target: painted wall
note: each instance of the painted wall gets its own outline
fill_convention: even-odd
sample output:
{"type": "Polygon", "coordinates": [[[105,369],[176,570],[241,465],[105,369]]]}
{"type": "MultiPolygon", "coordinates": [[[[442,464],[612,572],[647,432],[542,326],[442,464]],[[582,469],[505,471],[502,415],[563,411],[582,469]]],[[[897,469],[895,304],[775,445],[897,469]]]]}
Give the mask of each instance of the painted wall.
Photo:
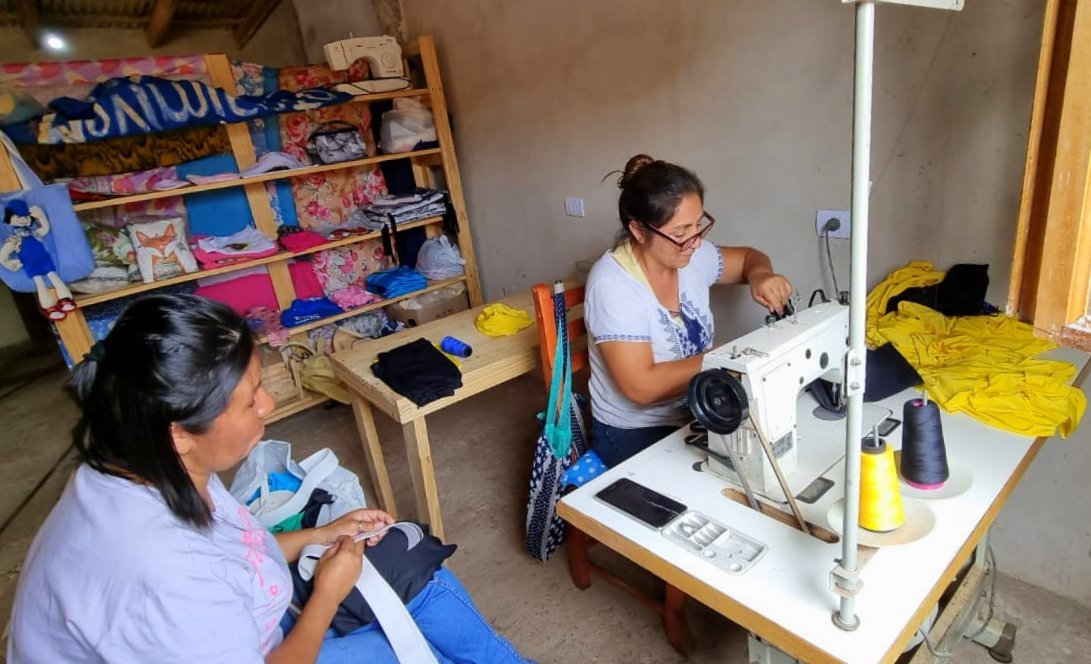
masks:
{"type": "Polygon", "coordinates": [[[383,32],[373,4],[371,0],[292,0],[298,12],[300,29],[305,46],[308,63],[319,63],[325,61],[322,45],[337,40],[347,38],[351,35],[358,37],[379,35],[383,32]]]}
{"type": "MultiPolygon", "coordinates": [[[[493,298],[572,272],[574,261],[597,255],[610,244],[617,227],[616,189],[602,177],[639,151],[695,168],[708,187],[706,206],[720,221],[711,237],[719,243],[753,244],[765,250],[807,297],[815,286],[831,287],[824,251],[813,230],[815,209],[849,207],[853,11],[835,1],[787,0],[664,3],[648,0],[609,3],[458,0],[402,0],[408,36],[431,34],[437,38],[478,257],[487,297],[493,298]],[[585,198],[587,218],[564,217],[565,196],[585,198]]],[[[990,263],[992,302],[1005,300],[1043,11],[1039,0],[974,0],[959,14],[890,5],[878,12],[869,286],[908,260],[931,260],[942,268],[956,262],[990,263]]],[[[1091,507],[1091,490],[1083,479],[1091,468],[1091,429],[1086,426],[1070,441],[1051,441],[998,520],[996,548],[1002,571],[1091,605],[1091,536],[1085,515],[1091,507]]],[[[723,289],[715,296],[720,341],[752,328],[762,317],[743,289],[723,289]]],[[[848,288],[848,242],[832,243],[841,288],[848,288]]]]}
{"type": "MultiPolygon", "coordinates": [[[[69,29],[61,32],[69,43],[69,49],[63,53],[31,50],[22,32],[16,28],[0,28],[0,62],[21,62],[47,60],[91,59],[156,54],[183,54],[224,52],[233,57],[272,66],[298,65],[306,61],[299,23],[292,3],[281,3],[243,49],[237,48],[229,30],[173,31],[165,45],[157,49],[149,49],[142,30],[103,29],[69,29]]],[[[0,287],[0,349],[20,345],[28,340],[24,327],[8,291],[0,287]]]]}

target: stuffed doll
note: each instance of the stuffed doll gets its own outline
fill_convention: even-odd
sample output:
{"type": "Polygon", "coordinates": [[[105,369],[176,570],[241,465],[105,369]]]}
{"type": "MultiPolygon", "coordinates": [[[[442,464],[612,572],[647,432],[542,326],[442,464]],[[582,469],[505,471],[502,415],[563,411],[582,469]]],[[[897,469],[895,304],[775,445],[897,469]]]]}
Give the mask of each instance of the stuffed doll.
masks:
{"type": "Polygon", "coordinates": [[[40,306],[44,314],[53,321],[59,321],[76,308],[71,293],[59,276],[56,267],[43,242],[50,232],[50,224],[43,211],[37,206],[29,207],[24,200],[15,199],[8,202],[4,209],[4,223],[10,226],[13,232],[0,248],[0,266],[15,272],[24,271],[34,282],[40,306]]]}

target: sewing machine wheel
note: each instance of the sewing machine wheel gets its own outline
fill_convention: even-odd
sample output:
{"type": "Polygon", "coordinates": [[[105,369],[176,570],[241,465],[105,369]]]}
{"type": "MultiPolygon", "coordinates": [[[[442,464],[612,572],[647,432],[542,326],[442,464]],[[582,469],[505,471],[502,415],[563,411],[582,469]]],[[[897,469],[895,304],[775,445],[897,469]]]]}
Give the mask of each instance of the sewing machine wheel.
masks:
{"type": "Polygon", "coordinates": [[[696,374],[690,381],[687,394],[689,407],[696,420],[713,433],[723,435],[733,433],[748,417],[748,399],[742,385],[731,373],[724,369],[709,369],[696,374]]]}

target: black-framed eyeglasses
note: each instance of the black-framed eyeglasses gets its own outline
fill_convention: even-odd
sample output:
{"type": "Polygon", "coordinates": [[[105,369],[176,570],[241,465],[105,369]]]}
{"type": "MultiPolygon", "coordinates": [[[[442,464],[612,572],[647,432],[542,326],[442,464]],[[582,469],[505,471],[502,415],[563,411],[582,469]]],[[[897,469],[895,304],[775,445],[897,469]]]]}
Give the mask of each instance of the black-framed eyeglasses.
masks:
{"type": "Polygon", "coordinates": [[[693,235],[682,240],[678,240],[649,224],[641,223],[644,227],[675,245],[682,251],[688,250],[699,240],[704,238],[710,231],[716,222],[715,218],[706,211],[703,211],[700,221],[707,221],[707,224],[703,226],[693,235]]]}

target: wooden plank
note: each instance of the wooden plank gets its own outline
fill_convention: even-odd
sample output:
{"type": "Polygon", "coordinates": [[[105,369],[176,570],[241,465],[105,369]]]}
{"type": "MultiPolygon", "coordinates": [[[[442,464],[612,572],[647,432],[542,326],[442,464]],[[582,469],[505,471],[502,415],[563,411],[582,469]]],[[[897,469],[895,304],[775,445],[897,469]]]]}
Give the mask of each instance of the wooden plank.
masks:
{"type": "Polygon", "coordinates": [[[1072,47],[1065,80],[1056,158],[1049,196],[1049,211],[1042,252],[1043,258],[1037,291],[1034,328],[1047,335],[1059,334],[1064,325],[1082,315],[1087,293],[1087,283],[1076,283],[1078,260],[1087,258],[1091,239],[1082,233],[1091,163],[1091,80],[1085,74],[1091,66],[1091,6],[1087,3],[1078,3],[1075,9],[1072,37],[1072,47]],[[1083,294],[1078,304],[1073,303],[1073,294],[1083,294]],[[1074,307],[1081,309],[1078,314],[1072,316],[1074,307]]]}
{"type": "MultiPolygon", "coordinates": [[[[503,337],[489,337],[477,330],[474,323],[478,314],[484,309],[484,305],[390,335],[335,354],[332,358],[336,374],[352,391],[365,397],[373,405],[401,424],[408,423],[533,370],[539,366],[537,331],[533,325],[516,334],[503,337]],[[419,407],[406,397],[397,393],[375,376],[370,368],[380,353],[422,337],[438,343],[446,335],[454,336],[474,348],[470,358],[460,359],[463,385],[455,394],[419,407]]],[[[509,306],[531,312],[530,292],[521,292],[499,301],[509,306]]]]}
{"type": "Polygon", "coordinates": [[[77,363],[89,352],[94,341],[83,313],[80,308],[68,313],[63,320],[53,323],[56,329],[63,345],[71,360],[77,363]]]}
{"type": "MultiPolygon", "coordinates": [[[[1043,154],[1043,137],[1055,58],[1054,51],[1057,46],[1058,18],[1060,0],[1048,0],[1045,12],[1030,126],[1015,244],[1006,311],[1011,315],[1027,320],[1032,319],[1034,306],[1033,297],[1036,293],[1037,275],[1040,269],[1040,254],[1035,261],[1031,251],[1032,212],[1037,198],[1043,198],[1047,192],[1038,193],[1038,181],[1043,169],[1052,171],[1052,148],[1043,154]],[[1026,283],[1032,277],[1034,283],[1026,283]]],[[[1070,41],[1061,56],[1061,61],[1067,63],[1070,41]]]]}
{"type": "Polygon", "coordinates": [[[279,3],[279,0],[256,0],[251,3],[248,11],[234,31],[234,39],[240,48],[246,45],[279,3]]]}
{"type": "Polygon", "coordinates": [[[114,207],[130,203],[174,197],[214,190],[248,186],[258,183],[301,177],[317,173],[363,167],[397,159],[425,157],[441,152],[438,148],[412,152],[389,155],[380,155],[363,159],[335,164],[310,166],[298,169],[272,172],[243,179],[189,186],[173,190],[152,192],[79,203],[74,205],[75,211],[82,211],[108,207],[114,207]]]}
{"type": "Polygon", "coordinates": [[[293,399],[278,405],[270,415],[264,419],[266,424],[270,424],[323,403],[328,402],[330,398],[321,394],[310,392],[306,392],[304,396],[299,398],[293,399]]]}
{"type": "Polygon", "coordinates": [[[156,48],[162,45],[178,5],[178,0],[155,0],[145,32],[146,40],[150,48],[156,48]]]}
{"type": "Polygon", "coordinates": [[[363,448],[373,486],[376,491],[380,508],[397,518],[397,508],[384,457],[382,452],[380,439],[374,421],[374,415],[367,401],[358,397],[353,399],[353,411],[361,444],[363,448]]]}
{"type": "Polygon", "coordinates": [[[417,519],[430,525],[432,534],[440,539],[444,538],[443,526],[426,425],[424,417],[419,417],[403,426],[408,462],[417,504],[417,519]]]}
{"type": "Polygon", "coordinates": [[[457,162],[442,81],[433,38],[429,36],[421,36],[417,40],[429,92],[436,132],[443,158],[443,170],[452,205],[456,216],[458,232],[458,242],[461,254],[465,261],[467,284],[471,306],[475,307],[481,304],[483,300],[474,250],[465,203],[463,190],[457,162]]]}
{"type": "Polygon", "coordinates": [[[38,4],[35,0],[15,0],[16,9],[20,26],[27,38],[32,49],[37,50],[41,48],[39,29],[40,22],[38,4]]]}

